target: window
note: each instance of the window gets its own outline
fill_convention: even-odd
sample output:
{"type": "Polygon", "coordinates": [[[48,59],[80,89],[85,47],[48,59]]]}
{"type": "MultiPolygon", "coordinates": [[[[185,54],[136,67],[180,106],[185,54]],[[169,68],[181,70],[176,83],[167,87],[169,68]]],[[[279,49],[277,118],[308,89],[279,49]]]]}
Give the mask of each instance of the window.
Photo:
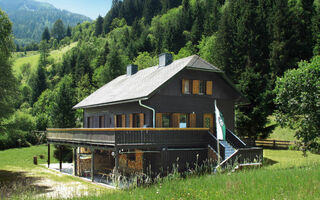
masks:
{"type": "Polygon", "coordinates": [[[187,128],[188,127],[187,124],[187,120],[188,122],[187,118],[187,114],[180,114],[179,128],[187,128]]]}
{"type": "Polygon", "coordinates": [[[199,94],[206,94],[206,81],[202,80],[200,80],[199,83],[199,94]]]}
{"type": "Polygon", "coordinates": [[[136,113],[134,114],[133,115],[133,127],[140,127],[140,115],[136,113]]]}
{"type": "Polygon", "coordinates": [[[104,116],[99,116],[99,128],[104,128],[105,126],[104,120],[104,116]]]}
{"type": "Polygon", "coordinates": [[[183,79],[182,82],[182,93],[185,94],[190,94],[191,92],[191,82],[192,81],[188,80],[183,79]]]}
{"type": "Polygon", "coordinates": [[[122,115],[116,115],[115,120],[115,127],[122,127],[122,115]]]}
{"type": "Polygon", "coordinates": [[[87,117],[87,128],[91,128],[91,117],[87,117]]]}
{"type": "Polygon", "coordinates": [[[166,128],[170,127],[170,123],[171,117],[170,119],[170,114],[165,113],[163,114],[162,115],[162,127],[166,128]]]}

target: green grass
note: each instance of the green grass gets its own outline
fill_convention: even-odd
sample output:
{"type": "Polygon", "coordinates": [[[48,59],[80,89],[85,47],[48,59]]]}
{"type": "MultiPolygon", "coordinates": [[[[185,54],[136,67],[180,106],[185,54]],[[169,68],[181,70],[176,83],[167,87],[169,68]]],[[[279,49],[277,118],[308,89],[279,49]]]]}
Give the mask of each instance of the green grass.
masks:
{"type": "MultiPolygon", "coordinates": [[[[56,183],[57,182],[62,185],[58,187],[64,187],[66,184],[69,188],[71,184],[80,184],[84,186],[85,190],[93,193],[97,193],[104,188],[103,187],[91,184],[90,182],[84,181],[76,177],[65,175],[47,170],[45,166],[40,164],[47,164],[47,145],[38,145],[40,146],[35,146],[23,148],[18,148],[0,151],[0,198],[1,200],[1,195],[5,194],[6,196],[15,199],[19,199],[32,198],[39,199],[33,195],[40,194],[44,194],[51,191],[52,189],[46,186],[40,186],[36,184],[39,181],[44,180],[49,180],[56,183]],[[33,157],[37,155],[38,159],[38,165],[33,165],[33,157]],[[43,154],[44,158],[42,160],[38,157],[43,154]]],[[[58,162],[53,156],[54,147],[55,146],[51,145],[51,154],[50,152],[51,163],[56,163],[58,162]]],[[[106,190],[105,192],[110,192],[110,190],[106,190]]]]}
{"type": "MultiPolygon", "coordinates": [[[[36,66],[37,67],[40,56],[41,55],[37,52],[28,52],[25,56],[21,57],[13,56],[14,60],[13,63],[13,71],[15,75],[17,75],[21,73],[21,68],[23,64],[29,63],[31,68],[31,71],[35,71],[36,66]]],[[[15,53],[17,54],[21,54],[20,51],[19,53],[15,53]]]]}
{"type": "MultiPolygon", "coordinates": [[[[21,73],[21,66],[24,64],[29,63],[31,68],[31,72],[35,70],[38,65],[38,62],[40,57],[40,53],[37,51],[29,51],[31,52],[27,52],[25,56],[24,53],[25,52],[17,52],[13,54],[13,59],[12,57],[13,63],[13,70],[16,76],[21,73]]],[[[77,45],[77,42],[74,42],[67,46],[60,49],[51,51],[50,54],[49,59],[53,59],[56,62],[61,62],[64,54],[69,50],[77,45]]]]}
{"type": "Polygon", "coordinates": [[[316,199],[320,199],[320,155],[311,155],[307,158],[302,157],[301,152],[293,151],[265,150],[265,157],[277,164],[261,168],[233,173],[228,173],[213,175],[207,175],[199,177],[194,177],[186,179],[178,179],[166,181],[147,188],[140,188],[97,196],[78,198],[79,199],[117,199],[121,200],[132,199],[240,199],[316,199]]]}
{"type": "MultiPolygon", "coordinates": [[[[35,167],[33,163],[33,156],[38,156],[38,164],[46,164],[47,162],[47,146],[45,145],[38,145],[40,146],[35,146],[23,148],[17,148],[1,151],[0,152],[0,169],[12,169],[12,167],[35,168],[33,167],[35,167]],[[40,159],[39,156],[43,154],[44,158],[45,159],[40,159]]],[[[58,162],[53,156],[53,155],[54,148],[52,144],[50,149],[51,151],[50,155],[51,162],[58,162]]]]}
{"type": "Polygon", "coordinates": [[[292,141],[296,141],[295,134],[296,131],[286,127],[282,127],[276,123],[274,115],[269,117],[270,123],[267,125],[276,125],[276,127],[273,131],[268,138],[268,139],[279,140],[292,141]]]}
{"type": "MultiPolygon", "coordinates": [[[[206,175],[198,177],[190,177],[186,179],[175,178],[170,180],[165,178],[162,182],[148,187],[141,187],[133,189],[115,191],[111,192],[107,189],[102,190],[100,189],[98,194],[94,188],[98,187],[87,182],[80,183],[87,185],[90,196],[77,197],[73,199],[117,199],[121,200],[132,199],[320,199],[320,155],[308,153],[308,157],[303,157],[301,152],[297,151],[281,150],[264,150],[265,166],[259,169],[255,169],[231,173],[227,173],[212,175],[206,175]]],[[[32,165],[33,155],[47,155],[47,147],[44,145],[38,146],[0,151],[0,182],[19,181],[26,184],[19,184],[15,186],[19,191],[31,198],[35,196],[28,190],[24,190],[23,185],[30,185],[34,178],[44,177],[66,184],[79,179],[71,176],[61,175],[58,173],[49,173],[40,166],[32,165]],[[27,171],[32,171],[35,175],[29,176],[20,173],[22,170],[27,171]],[[7,175],[2,174],[4,170],[7,175]],[[23,179],[18,177],[27,177],[23,179]]],[[[40,163],[46,163],[46,156],[43,160],[39,160],[40,163]]],[[[39,192],[39,188],[33,189],[31,191],[39,192]]],[[[57,161],[53,157],[52,161],[57,161]]]]}

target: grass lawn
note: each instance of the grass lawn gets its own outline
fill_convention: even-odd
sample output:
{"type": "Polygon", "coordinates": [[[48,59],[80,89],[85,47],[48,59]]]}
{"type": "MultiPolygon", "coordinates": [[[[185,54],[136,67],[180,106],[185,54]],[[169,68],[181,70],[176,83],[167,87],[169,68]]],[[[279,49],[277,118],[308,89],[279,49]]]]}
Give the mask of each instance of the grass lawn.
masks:
{"type": "MultiPolygon", "coordinates": [[[[320,199],[320,155],[308,154],[308,157],[302,157],[302,153],[298,151],[280,150],[264,150],[264,156],[267,164],[261,168],[233,173],[227,173],[212,175],[206,175],[198,177],[190,177],[186,179],[178,178],[162,180],[162,183],[158,183],[149,187],[143,187],[127,190],[111,191],[107,189],[76,178],[58,173],[51,172],[42,166],[34,166],[31,158],[35,155],[44,155],[45,159],[40,159],[38,163],[46,163],[47,147],[43,145],[32,147],[0,151],[0,186],[0,191],[4,192],[3,185],[11,185],[13,181],[15,190],[27,196],[22,196],[24,197],[40,199],[33,194],[38,193],[43,193],[53,189],[47,188],[36,187],[34,183],[41,178],[58,182],[64,187],[68,184],[77,181],[77,185],[85,185],[84,191],[88,191],[89,197],[86,194],[81,197],[73,197],[73,199],[117,199],[121,200],[130,199],[320,199]],[[31,175],[25,174],[29,172],[33,173],[31,175]],[[27,189],[22,185],[28,185],[27,189]]],[[[22,197],[18,194],[17,199],[22,197]]],[[[57,160],[52,158],[53,162],[57,160]]]]}
{"type": "MultiPolygon", "coordinates": [[[[29,63],[31,68],[31,71],[35,71],[36,67],[37,67],[40,56],[40,53],[37,51],[29,51],[31,52],[27,52],[25,56],[24,53],[25,52],[17,52],[13,54],[13,70],[16,75],[20,74],[21,72],[21,66],[26,63],[29,63]]],[[[60,49],[51,51],[50,54],[49,59],[54,59],[55,62],[59,62],[62,61],[62,58],[65,53],[69,50],[77,45],[77,42],[74,42],[67,46],[60,49]]]]}
{"type": "MultiPolygon", "coordinates": [[[[293,130],[289,128],[285,127],[283,128],[278,125],[276,127],[267,139],[280,140],[291,141],[295,141],[297,140],[294,135],[295,135],[295,130],[293,130]]],[[[272,125],[277,124],[274,116],[271,116],[268,118],[270,121],[269,125],[272,125]]]]}
{"type": "Polygon", "coordinates": [[[309,154],[307,158],[302,157],[302,153],[297,151],[279,150],[265,150],[264,153],[270,165],[265,166],[260,169],[213,175],[207,175],[199,177],[195,177],[184,179],[166,180],[151,187],[120,191],[115,193],[96,196],[80,198],[77,199],[117,199],[121,200],[128,199],[240,199],[315,199],[320,199],[320,155],[309,154]]]}
{"type": "MultiPolygon", "coordinates": [[[[35,196],[33,195],[48,194],[54,190],[66,188],[70,193],[86,193],[90,192],[99,194],[102,189],[105,193],[110,191],[102,187],[72,176],[65,175],[49,170],[45,166],[39,165],[47,163],[47,145],[40,145],[24,148],[18,148],[0,151],[0,200],[2,195],[5,195],[14,199],[20,199],[31,198],[39,199],[39,196],[35,196]],[[33,156],[37,156],[38,158],[38,165],[33,165],[33,156]],[[45,156],[42,160],[39,157],[41,155],[45,156]]],[[[58,161],[52,156],[54,149],[52,144],[51,147],[51,163],[57,163],[58,161]]]]}

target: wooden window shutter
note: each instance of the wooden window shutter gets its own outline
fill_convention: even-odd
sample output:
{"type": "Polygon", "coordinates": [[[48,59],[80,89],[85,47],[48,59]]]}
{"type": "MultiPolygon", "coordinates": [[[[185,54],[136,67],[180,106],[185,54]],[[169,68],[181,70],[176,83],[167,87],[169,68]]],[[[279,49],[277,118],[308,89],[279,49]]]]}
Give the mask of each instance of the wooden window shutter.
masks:
{"type": "Polygon", "coordinates": [[[182,79],[182,94],[185,94],[185,81],[186,80],[182,79]]]}
{"type": "Polygon", "coordinates": [[[193,80],[192,89],[192,93],[195,94],[199,94],[199,80],[193,80]]]}
{"type": "Polygon", "coordinates": [[[180,114],[178,113],[173,113],[172,116],[172,127],[176,127],[179,128],[180,114]]]}
{"type": "Polygon", "coordinates": [[[162,113],[156,113],[156,127],[161,128],[162,126],[162,113]]]}
{"type": "Polygon", "coordinates": [[[144,126],[144,120],[145,122],[144,117],[144,113],[140,113],[139,115],[140,119],[140,127],[143,128],[144,126]]]}
{"type": "Polygon", "coordinates": [[[117,127],[117,115],[114,115],[114,127],[117,127]]]}
{"type": "Polygon", "coordinates": [[[126,118],[124,114],[120,117],[122,117],[121,121],[122,123],[122,127],[126,127],[126,118]]]}
{"type": "Polygon", "coordinates": [[[132,128],[133,126],[133,114],[129,114],[129,127],[132,128]]]}
{"type": "Polygon", "coordinates": [[[194,127],[192,128],[196,127],[196,114],[195,113],[191,113],[190,116],[190,127],[194,127]]]}
{"type": "Polygon", "coordinates": [[[208,95],[212,95],[213,94],[212,91],[213,87],[212,89],[213,84],[212,86],[212,81],[206,81],[206,94],[208,95]]]}

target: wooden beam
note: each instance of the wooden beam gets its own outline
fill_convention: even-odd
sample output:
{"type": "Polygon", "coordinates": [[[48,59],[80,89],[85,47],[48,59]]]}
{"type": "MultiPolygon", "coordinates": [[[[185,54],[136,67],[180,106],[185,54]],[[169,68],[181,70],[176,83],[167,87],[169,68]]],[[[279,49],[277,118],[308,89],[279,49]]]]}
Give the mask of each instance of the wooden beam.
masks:
{"type": "Polygon", "coordinates": [[[91,181],[94,182],[94,157],[95,149],[91,149],[91,181]]]}
{"type": "Polygon", "coordinates": [[[61,173],[62,169],[62,151],[61,153],[62,149],[60,144],[59,146],[59,170],[61,173]]]}
{"type": "Polygon", "coordinates": [[[48,163],[48,169],[50,166],[50,143],[47,144],[48,148],[48,161],[47,159],[48,163]]]}
{"type": "Polygon", "coordinates": [[[73,175],[76,176],[77,174],[77,147],[74,147],[73,150],[73,175]]]}
{"type": "Polygon", "coordinates": [[[114,171],[115,175],[118,175],[119,167],[119,149],[117,148],[115,148],[115,173],[114,171]]]}

